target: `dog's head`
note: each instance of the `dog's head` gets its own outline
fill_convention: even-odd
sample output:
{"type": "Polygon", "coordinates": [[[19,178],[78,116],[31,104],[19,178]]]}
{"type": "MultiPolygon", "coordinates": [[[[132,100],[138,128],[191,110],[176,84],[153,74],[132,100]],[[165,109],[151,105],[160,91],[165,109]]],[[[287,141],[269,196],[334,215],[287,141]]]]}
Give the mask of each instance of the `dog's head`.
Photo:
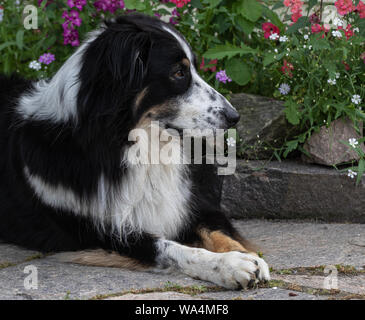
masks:
{"type": "Polygon", "coordinates": [[[80,72],[80,88],[78,96],[78,106],[81,117],[89,116],[94,112],[109,114],[115,112],[111,108],[119,108],[119,117],[132,118],[135,126],[144,119],[157,120],[164,128],[185,129],[226,129],[236,124],[239,118],[238,113],[224,97],[210,86],[198,75],[196,58],[189,45],[183,37],[169,25],[154,18],[134,14],[121,17],[111,22],[107,22],[105,28],[96,38],[89,42],[83,54],[83,62],[80,72]]]}

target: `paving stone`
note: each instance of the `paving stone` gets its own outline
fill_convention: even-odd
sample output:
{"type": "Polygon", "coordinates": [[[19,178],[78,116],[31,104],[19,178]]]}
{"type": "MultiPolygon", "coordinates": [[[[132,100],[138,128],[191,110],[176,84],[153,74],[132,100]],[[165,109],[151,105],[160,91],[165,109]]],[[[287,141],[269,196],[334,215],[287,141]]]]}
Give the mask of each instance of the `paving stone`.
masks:
{"type": "Polygon", "coordinates": [[[163,288],[167,285],[177,284],[181,286],[203,285],[212,286],[212,284],[196,280],[180,274],[159,274],[147,272],[137,272],[113,268],[108,268],[92,267],[70,264],[59,263],[49,258],[36,260],[0,270],[0,280],[1,286],[0,299],[19,299],[23,298],[30,299],[84,299],[91,298],[99,294],[109,294],[121,292],[134,289],[163,288]],[[38,271],[38,290],[26,290],[24,287],[24,279],[29,275],[24,273],[24,268],[29,265],[35,265],[38,271]]]}
{"type": "Polygon", "coordinates": [[[348,276],[338,275],[335,281],[335,277],[331,274],[330,276],[304,275],[274,275],[273,278],[284,281],[299,285],[304,286],[321,289],[338,289],[338,290],[356,294],[361,294],[365,295],[365,275],[352,276],[348,276]]]}
{"type": "Polygon", "coordinates": [[[29,250],[23,249],[17,246],[6,244],[0,242],[0,265],[6,263],[10,263],[10,264],[23,262],[24,261],[28,259],[34,258],[34,257],[39,255],[40,253],[36,251],[29,250]]]}
{"type": "Polygon", "coordinates": [[[340,172],[335,169],[313,164],[309,165],[300,161],[288,160],[280,162],[276,161],[266,162],[237,160],[236,174],[224,176],[222,189],[221,204],[223,210],[229,217],[236,218],[300,219],[313,219],[328,222],[340,222],[365,223],[365,177],[357,186],[354,179],[349,178],[345,172],[340,172]]]}
{"type": "Polygon", "coordinates": [[[233,291],[213,292],[205,293],[197,296],[204,299],[221,300],[283,300],[320,300],[327,299],[327,296],[318,296],[300,292],[292,291],[284,289],[278,288],[260,288],[260,289],[241,291],[233,291]]]}
{"type": "Polygon", "coordinates": [[[359,224],[331,224],[307,222],[299,222],[287,221],[285,222],[261,220],[235,220],[234,224],[243,236],[257,245],[264,254],[266,260],[271,267],[278,269],[297,267],[340,264],[347,265],[351,265],[360,267],[365,266],[365,247],[357,245],[365,238],[365,225],[359,224]]]}
{"type": "Polygon", "coordinates": [[[195,296],[193,296],[176,292],[152,292],[154,293],[136,294],[128,294],[121,296],[108,298],[104,300],[200,300],[202,299],[195,296]]]}

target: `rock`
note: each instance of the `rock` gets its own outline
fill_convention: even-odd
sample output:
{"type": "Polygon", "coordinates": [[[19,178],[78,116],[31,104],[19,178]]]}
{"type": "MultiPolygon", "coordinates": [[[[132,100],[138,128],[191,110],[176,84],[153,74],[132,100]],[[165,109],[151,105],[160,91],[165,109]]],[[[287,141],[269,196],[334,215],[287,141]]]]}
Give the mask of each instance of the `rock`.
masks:
{"type": "MultiPolygon", "coordinates": [[[[348,142],[350,138],[360,139],[362,135],[362,125],[360,125],[361,131],[361,135],[358,134],[355,129],[352,121],[348,119],[337,119],[331,123],[329,127],[322,126],[319,132],[313,134],[305,143],[304,148],[308,153],[310,157],[303,155],[302,158],[305,162],[321,164],[331,166],[353,161],[360,159],[357,152],[340,141],[348,142]]],[[[362,142],[361,147],[365,151],[364,145],[362,142]]]]}
{"type": "Polygon", "coordinates": [[[347,176],[346,172],[340,172],[332,168],[328,168],[316,165],[309,165],[293,160],[287,160],[282,162],[274,161],[266,163],[259,161],[250,161],[238,160],[236,174],[224,177],[222,191],[222,199],[221,204],[222,208],[230,217],[241,218],[257,218],[261,217],[272,218],[292,218],[299,219],[308,218],[340,222],[365,222],[365,178],[356,186],[355,181],[347,176]]]}
{"type": "Polygon", "coordinates": [[[242,93],[232,95],[231,102],[233,106],[237,109],[241,117],[239,122],[236,127],[239,134],[240,139],[242,139],[241,146],[243,150],[241,155],[245,158],[250,159],[268,159],[273,156],[273,151],[268,146],[278,147],[282,146],[286,138],[289,139],[295,135],[298,129],[287,122],[284,112],[284,102],[265,97],[242,93]]]}

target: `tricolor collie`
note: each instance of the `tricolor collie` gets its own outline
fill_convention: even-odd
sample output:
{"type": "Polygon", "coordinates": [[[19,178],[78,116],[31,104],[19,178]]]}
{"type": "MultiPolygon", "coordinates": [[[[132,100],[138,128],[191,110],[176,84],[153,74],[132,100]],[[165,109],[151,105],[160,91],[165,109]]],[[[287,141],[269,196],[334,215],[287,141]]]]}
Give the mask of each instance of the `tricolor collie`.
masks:
{"type": "Polygon", "coordinates": [[[133,129],[148,128],[153,120],[158,122],[161,129],[228,129],[238,121],[238,114],[228,101],[199,77],[194,54],[183,36],[170,26],[156,19],[137,14],[124,16],[109,22],[99,30],[94,32],[49,81],[32,82],[13,77],[0,77],[0,148],[0,237],[3,241],[46,252],[65,252],[57,254],[64,260],[82,264],[117,267],[145,267],[154,270],[177,270],[192,277],[206,280],[227,288],[245,287],[257,281],[269,279],[269,270],[266,262],[245,247],[243,239],[219,209],[213,166],[178,164],[145,164],[129,161],[128,150],[143,140],[129,141],[129,134],[133,129]]]}

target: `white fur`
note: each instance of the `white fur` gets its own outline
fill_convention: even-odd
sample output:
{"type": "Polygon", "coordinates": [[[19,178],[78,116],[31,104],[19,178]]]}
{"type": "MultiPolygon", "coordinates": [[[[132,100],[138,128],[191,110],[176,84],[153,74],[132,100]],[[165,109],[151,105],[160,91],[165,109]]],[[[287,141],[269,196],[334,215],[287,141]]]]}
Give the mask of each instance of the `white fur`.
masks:
{"type": "Polygon", "coordinates": [[[229,289],[236,289],[240,285],[245,288],[251,280],[258,282],[260,280],[270,280],[269,270],[268,266],[264,260],[250,253],[242,253],[234,251],[223,253],[216,253],[200,248],[193,248],[182,245],[172,241],[162,239],[157,242],[158,256],[157,260],[162,268],[170,267],[170,269],[176,269],[194,278],[209,281],[229,289]],[[259,272],[257,278],[255,272],[259,272]]]}
{"type": "Polygon", "coordinates": [[[88,38],[83,44],[63,65],[50,81],[41,80],[34,84],[34,90],[22,96],[17,107],[17,112],[25,119],[48,120],[56,123],[70,121],[68,120],[77,121],[77,108],[76,104],[79,87],[78,76],[80,71],[82,55],[88,43],[94,39],[102,32],[102,28],[89,34],[88,38]]]}

